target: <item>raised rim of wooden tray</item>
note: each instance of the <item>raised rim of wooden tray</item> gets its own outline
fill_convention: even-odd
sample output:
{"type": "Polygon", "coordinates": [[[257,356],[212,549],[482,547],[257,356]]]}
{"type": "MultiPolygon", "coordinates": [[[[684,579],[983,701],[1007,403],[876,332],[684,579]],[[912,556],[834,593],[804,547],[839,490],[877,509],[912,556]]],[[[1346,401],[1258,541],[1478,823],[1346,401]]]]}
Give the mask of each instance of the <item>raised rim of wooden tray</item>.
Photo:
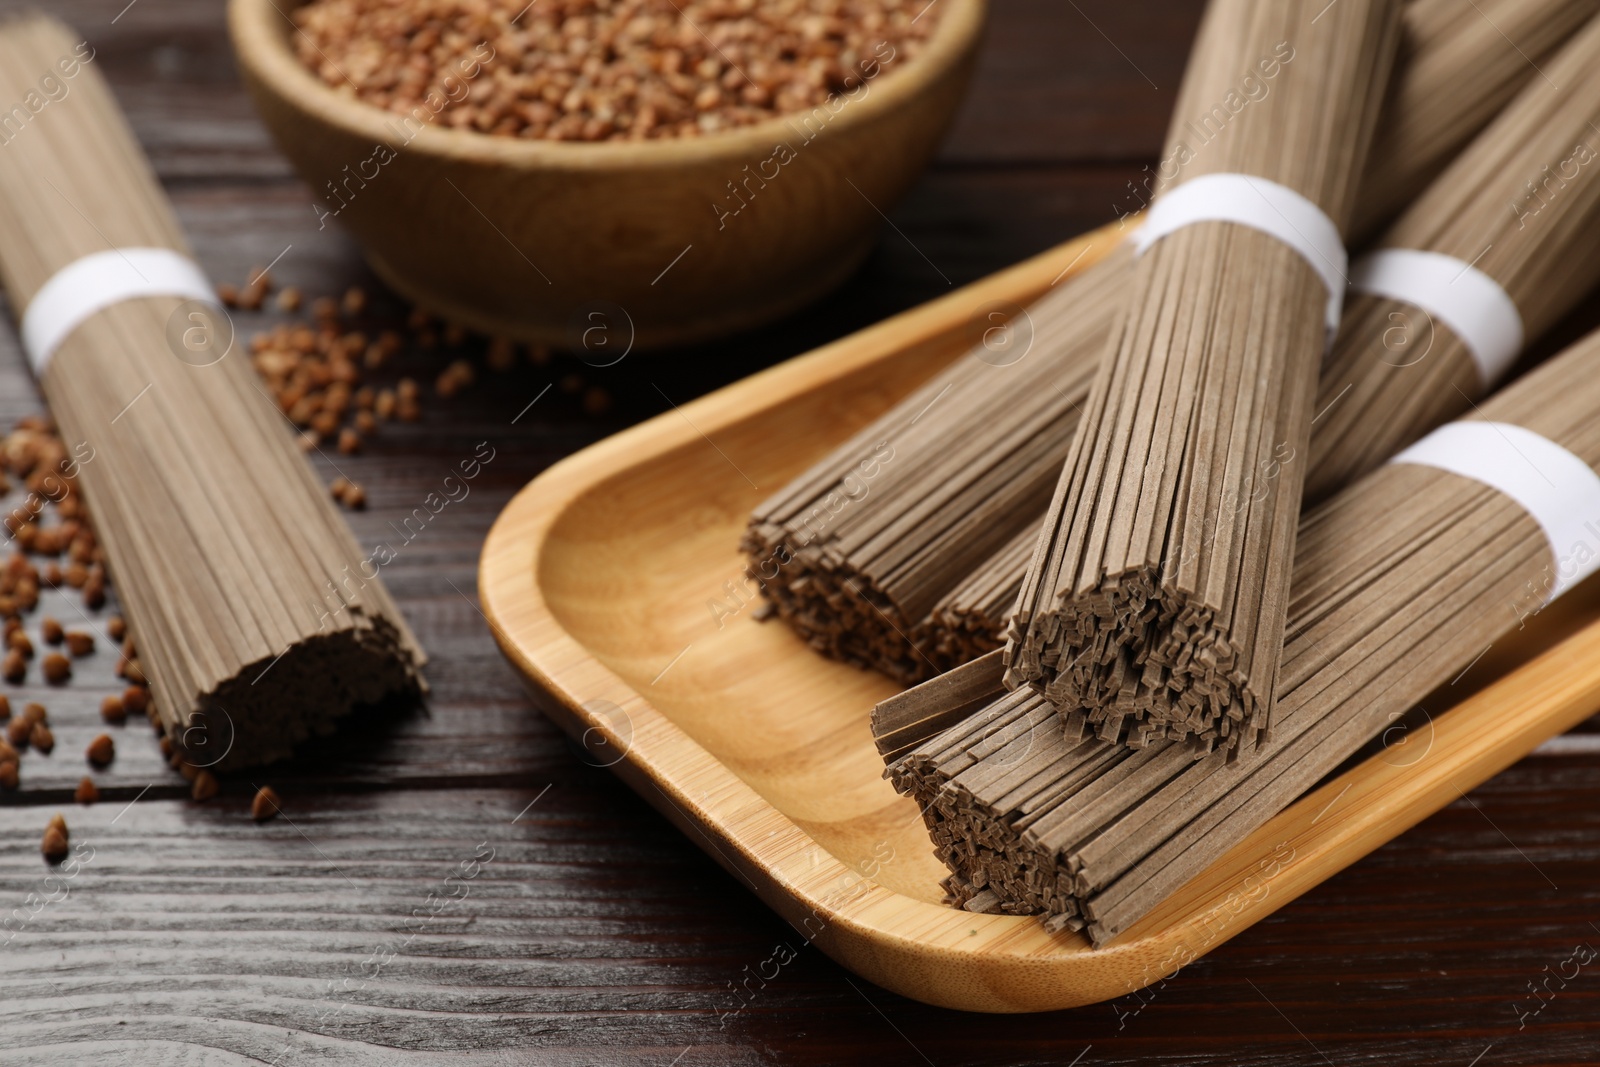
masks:
{"type": "Polygon", "coordinates": [[[1431,745],[1421,760],[1370,758],[1279,814],[1107,948],[1092,950],[1077,933],[1049,934],[1033,919],[967,913],[898,894],[864,877],[830,854],[587,650],[556,618],[537,580],[546,540],[566,508],[596,485],[640,462],[782,404],[791,396],[830,386],[907,344],[964,329],[975,309],[997,299],[1018,300],[1097,260],[1120,236],[1109,226],[912,310],[753,376],[624,431],[554,465],[518,493],[494,523],[483,549],[478,582],[483,609],[505,655],[530,683],[544,711],[575,737],[594,732],[623,753],[612,769],[800,932],[849,969],[889,990],[939,1006],[994,1012],[1053,1010],[1110,999],[1158,981],[1254,924],[1592,713],[1600,702],[1600,623],[1589,624],[1432,720],[1431,745]],[[631,721],[631,739],[618,737],[612,723],[584,706],[599,699],[622,707],[631,721]]]}

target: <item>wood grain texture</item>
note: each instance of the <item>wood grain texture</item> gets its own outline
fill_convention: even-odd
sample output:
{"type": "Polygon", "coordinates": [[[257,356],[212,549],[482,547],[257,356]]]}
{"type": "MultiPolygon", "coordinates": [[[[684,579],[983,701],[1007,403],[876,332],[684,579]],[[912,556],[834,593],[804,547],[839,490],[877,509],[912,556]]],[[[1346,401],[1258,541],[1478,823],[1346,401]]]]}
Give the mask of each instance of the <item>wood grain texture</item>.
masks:
{"type": "MultiPolygon", "coordinates": [[[[1199,1066],[1471,1064],[1588,1064],[1600,1002],[1587,970],[1520,1031],[1511,1007],[1582,939],[1600,945],[1600,759],[1596,722],[1520,763],[1142,997],[1041,1016],[979,1016],[926,1007],[874,988],[807,948],[741,1012],[730,988],[796,936],[737,879],[724,873],[605,770],[585,767],[528,700],[470,600],[482,536],[511,493],[559,457],[642,418],[683,400],[942,293],[1032,254],[1111,218],[1119,191],[1157,151],[1199,2],[997,4],[972,94],[938,165],[911,190],[883,239],[852,284],[787,322],[679,359],[609,368],[525,368],[385,434],[344,466],[370,490],[371,510],[350,517],[359,539],[371,542],[433,486],[430,475],[487,437],[506,445],[458,512],[454,506],[395,564],[389,585],[433,658],[431,711],[381,735],[341,734],[327,762],[271,777],[316,849],[282,824],[250,825],[246,782],[207,807],[180,802],[172,775],[110,827],[156,762],[144,729],[117,734],[121,797],[82,812],[46,792],[0,795],[0,915],[21,906],[46,872],[35,851],[45,818],[59,807],[99,850],[70,899],[0,951],[0,1065],[267,1064],[294,1038],[280,1063],[641,1064],[813,1064],[1062,1065],[1186,1064],[1199,1066]],[[507,870],[430,927],[428,953],[408,952],[325,1021],[327,985],[355,976],[373,950],[409,936],[403,923],[459,860],[454,842],[506,844],[507,870]],[[557,388],[514,426],[509,420],[548,383],[571,370],[606,385],[618,403],[598,420],[557,388]],[[553,782],[529,815],[490,839],[483,808],[508,819],[553,782]],[[352,891],[315,849],[340,867],[387,875],[352,891]],[[1163,87],[1150,91],[1089,19],[1163,87]],[[374,836],[374,811],[393,815],[374,836]]],[[[240,279],[293,244],[275,274],[319,293],[372,282],[348,238],[317,227],[309,199],[252,115],[224,41],[221,4],[210,0],[140,0],[113,24],[127,0],[58,0],[50,9],[88,33],[204,264],[217,279],[240,279]]],[[[38,409],[9,329],[0,329],[0,423],[38,409]]],[[[91,731],[101,687],[88,672],[51,698],[52,721],[91,731]]],[[[63,782],[83,764],[64,741],[50,758],[63,782]]],[[[426,371],[420,358],[394,373],[426,371]]]]}

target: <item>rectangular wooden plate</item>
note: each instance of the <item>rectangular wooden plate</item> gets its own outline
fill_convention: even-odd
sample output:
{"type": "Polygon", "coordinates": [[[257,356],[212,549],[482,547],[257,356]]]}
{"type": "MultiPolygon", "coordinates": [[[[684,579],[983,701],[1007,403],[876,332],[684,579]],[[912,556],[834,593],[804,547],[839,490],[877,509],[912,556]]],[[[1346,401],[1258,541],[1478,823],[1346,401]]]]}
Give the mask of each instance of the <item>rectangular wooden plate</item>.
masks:
{"type": "Polygon", "coordinates": [[[1079,934],[1049,934],[1033,919],[971,914],[944,906],[934,857],[917,809],[887,785],[867,727],[871,706],[894,690],[883,678],[819,658],[782,624],[754,622],[755,589],[744,581],[737,544],[750,508],[974,343],[995,303],[1023,305],[1103,255],[1121,236],[1108,228],[626,430],[552,467],[514,497],[488,536],[480,566],[480,597],[500,645],[545,711],[798,930],[841,964],[883,987],[935,1005],[994,1012],[1051,1010],[1113,998],[1167,976],[1413,825],[1600,707],[1600,615],[1592,595],[1570,596],[1516,639],[1495,643],[1464,682],[1448,692],[1451,707],[1284,811],[1109,947],[1093,951],[1079,934]]]}

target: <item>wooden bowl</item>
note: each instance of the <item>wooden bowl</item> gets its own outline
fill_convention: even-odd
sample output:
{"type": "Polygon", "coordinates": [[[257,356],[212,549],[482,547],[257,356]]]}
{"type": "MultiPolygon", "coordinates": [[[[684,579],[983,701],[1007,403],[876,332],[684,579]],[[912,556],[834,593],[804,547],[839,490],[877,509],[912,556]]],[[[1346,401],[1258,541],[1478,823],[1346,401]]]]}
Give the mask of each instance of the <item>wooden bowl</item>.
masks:
{"type": "Polygon", "coordinates": [[[725,133],[682,141],[574,143],[494,137],[430,125],[403,126],[400,117],[336,92],[302,65],[289,44],[294,28],[277,0],[230,0],[229,29],[247,87],[278,145],[336,220],[357,236],[373,269],[399,292],[435,313],[479,330],[567,347],[606,345],[609,358],[626,347],[685,343],[753,326],[799,308],[847,278],[869,251],[887,211],[931,159],[968,83],[984,21],[985,0],[940,0],[937,29],[915,59],[885,63],[852,100],[725,133]]]}

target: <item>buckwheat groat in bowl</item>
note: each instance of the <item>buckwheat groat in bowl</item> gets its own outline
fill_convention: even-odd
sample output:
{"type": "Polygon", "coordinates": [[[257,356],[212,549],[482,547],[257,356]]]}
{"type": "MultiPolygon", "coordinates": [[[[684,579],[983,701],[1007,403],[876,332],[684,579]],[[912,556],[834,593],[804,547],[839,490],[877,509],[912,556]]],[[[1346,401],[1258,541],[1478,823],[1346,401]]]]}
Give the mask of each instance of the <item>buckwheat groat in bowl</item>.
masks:
{"type": "Polygon", "coordinates": [[[886,212],[931,158],[967,84],[983,22],[984,0],[471,0],[317,0],[291,7],[278,0],[230,0],[230,31],[247,84],[268,129],[320,200],[313,207],[319,226],[343,225],[359,239],[373,268],[399,291],[438,314],[480,330],[569,347],[596,321],[627,332],[638,346],[683,343],[755,325],[797,308],[845,279],[868,251],[886,212]]]}

